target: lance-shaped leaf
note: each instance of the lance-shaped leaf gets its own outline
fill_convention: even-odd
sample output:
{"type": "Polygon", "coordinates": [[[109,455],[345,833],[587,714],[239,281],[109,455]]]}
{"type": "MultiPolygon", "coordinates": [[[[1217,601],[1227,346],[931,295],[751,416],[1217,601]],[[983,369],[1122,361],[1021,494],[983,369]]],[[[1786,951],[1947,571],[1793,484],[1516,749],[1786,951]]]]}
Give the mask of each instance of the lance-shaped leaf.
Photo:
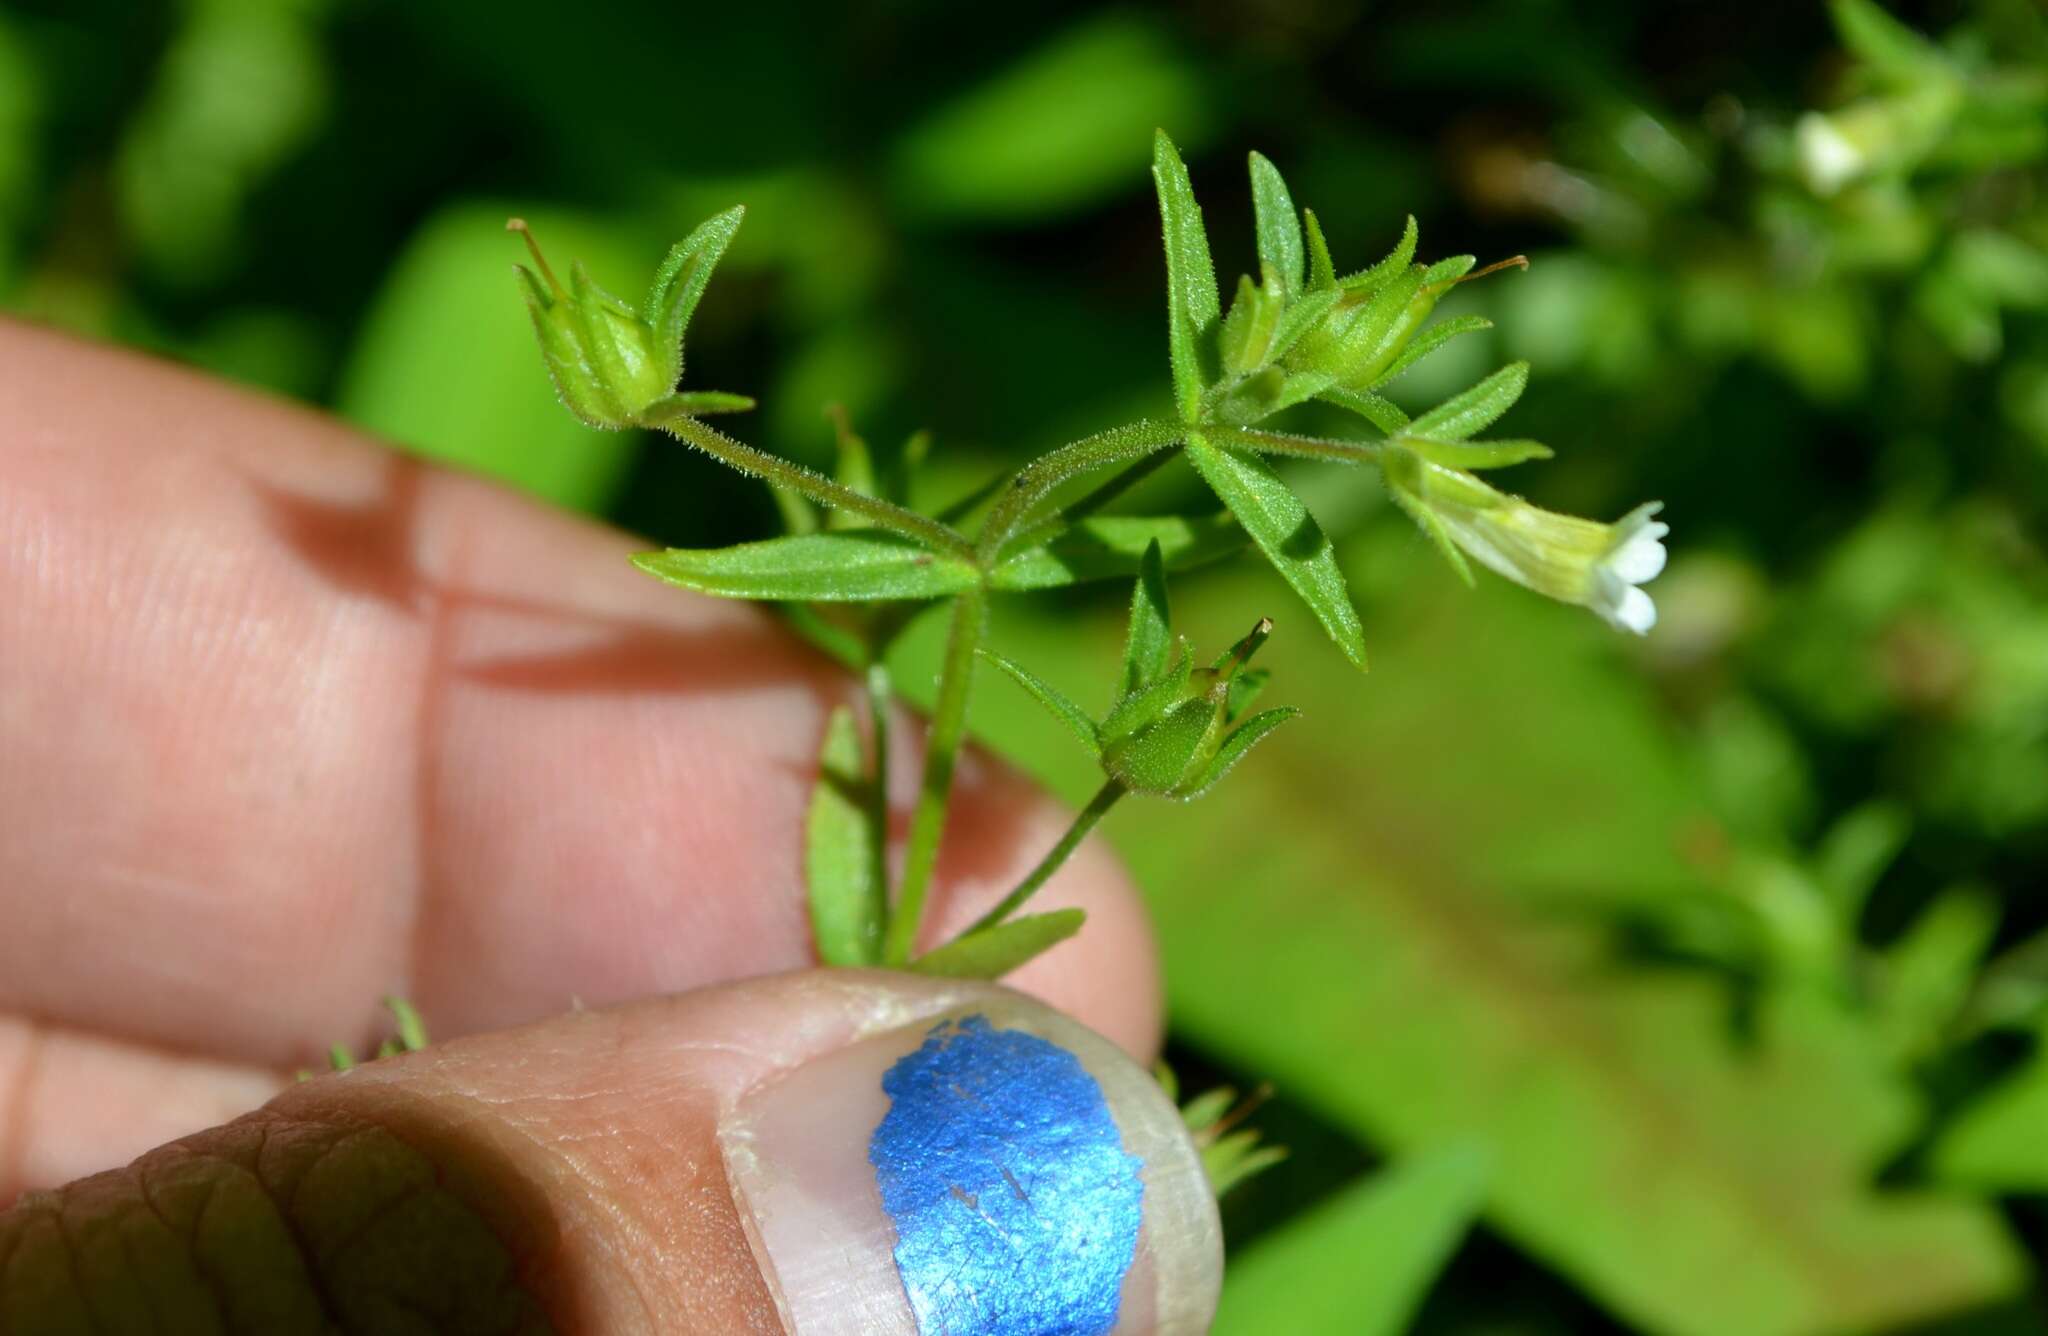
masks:
{"type": "Polygon", "coordinates": [[[1337,286],[1348,290],[1376,288],[1407,269],[1413,261],[1419,238],[1418,224],[1412,214],[1407,217],[1402,236],[1392,251],[1378,263],[1363,271],[1347,276],[1337,286]]]}
{"type": "Polygon", "coordinates": [[[1305,601],[1331,638],[1355,665],[1364,669],[1366,660],[1362,628],[1331,545],[1304,504],[1262,459],[1212,445],[1198,434],[1190,434],[1186,448],[1189,459],[1280,574],[1305,601]]]}
{"type": "Polygon", "coordinates": [[[1515,362],[1506,366],[1472,387],[1415,419],[1408,425],[1407,434],[1434,441],[1447,442],[1463,441],[1492,424],[1518,400],[1527,382],[1529,368],[1527,362],[1515,362]]]}
{"type": "Polygon", "coordinates": [[[1158,676],[1166,668],[1171,650],[1170,607],[1160,546],[1155,540],[1145,551],[1133,592],[1123,661],[1121,695],[1127,695],[1158,676]]]}
{"type": "Polygon", "coordinates": [[[1075,907],[1008,920],[960,937],[910,962],[909,971],[933,976],[993,980],[1001,977],[1078,932],[1084,921],[1086,912],[1075,907]]]}
{"type": "Polygon", "coordinates": [[[1057,689],[1014,662],[992,651],[982,650],[980,656],[1002,670],[1080,739],[1092,756],[1100,751],[1097,726],[1087,713],[1057,689]]]}
{"type": "Polygon", "coordinates": [[[1404,434],[1399,443],[1423,458],[1445,467],[1473,470],[1507,467],[1522,462],[1552,458],[1554,451],[1535,440],[1517,439],[1482,442],[1432,440],[1404,434]]]}
{"type": "Polygon", "coordinates": [[[1308,256],[1307,291],[1312,292],[1334,287],[1336,283],[1333,261],[1325,238],[1313,210],[1304,208],[1303,215],[1308,256]]]}
{"type": "Polygon", "coordinates": [[[858,730],[852,711],[843,705],[831,712],[821,752],[819,773],[806,818],[805,867],[813,937],[820,960],[826,965],[855,966],[875,963],[886,909],[881,874],[880,832],[875,831],[858,730]]]}
{"type": "Polygon", "coordinates": [[[1242,760],[1257,743],[1279,726],[1300,713],[1295,707],[1282,707],[1253,715],[1226,737],[1208,766],[1186,797],[1199,797],[1217,784],[1242,760]]]}
{"type": "Polygon", "coordinates": [[[1484,316],[1466,315],[1447,319],[1418,333],[1402,350],[1392,363],[1374,379],[1374,385],[1383,385],[1393,380],[1420,360],[1460,335],[1492,328],[1494,323],[1484,316]]]}
{"type": "Polygon", "coordinates": [[[1318,398],[1358,414],[1390,436],[1397,435],[1408,427],[1409,419],[1406,413],[1389,400],[1373,392],[1333,388],[1322,393],[1318,398]]]}
{"type": "Polygon", "coordinates": [[[664,359],[667,383],[672,387],[680,380],[684,365],[683,345],[686,329],[715,267],[741,224],[745,209],[740,205],[708,219],[673,247],[658,270],[644,307],[644,318],[652,329],[658,355],[664,359]]]}
{"type": "Polygon", "coordinates": [[[1268,361],[1278,361],[1310,330],[1323,322],[1344,294],[1334,287],[1325,287],[1306,294],[1295,300],[1282,317],[1267,348],[1268,361]]]}
{"type": "Polygon", "coordinates": [[[877,529],[795,535],[718,549],[677,549],[634,556],[635,566],[665,581],[717,596],[763,600],[849,602],[938,598],[964,591],[980,582],[976,567],[962,558],[935,553],[911,540],[877,529]]]}
{"type": "Polygon", "coordinates": [[[1169,341],[1177,405],[1184,420],[1192,422],[1199,416],[1201,397],[1211,378],[1203,363],[1203,352],[1220,318],[1220,300],[1202,218],[1183,160],[1162,130],[1156,135],[1153,171],[1163,223],[1169,294],[1169,341]]]}
{"type": "Polygon", "coordinates": [[[1305,282],[1306,258],[1300,220],[1284,180],[1274,164],[1255,150],[1249,157],[1258,250],[1261,260],[1271,265],[1281,281],[1281,294],[1289,296],[1301,293],[1305,282]]]}
{"type": "Polygon", "coordinates": [[[1210,516],[1102,516],[1083,519],[1045,543],[1020,551],[1003,561],[991,575],[991,586],[1003,590],[1043,589],[1108,578],[1134,577],[1147,546],[1158,544],[1167,570],[1187,569],[1231,555],[1245,546],[1246,534],[1226,511],[1210,516]]]}

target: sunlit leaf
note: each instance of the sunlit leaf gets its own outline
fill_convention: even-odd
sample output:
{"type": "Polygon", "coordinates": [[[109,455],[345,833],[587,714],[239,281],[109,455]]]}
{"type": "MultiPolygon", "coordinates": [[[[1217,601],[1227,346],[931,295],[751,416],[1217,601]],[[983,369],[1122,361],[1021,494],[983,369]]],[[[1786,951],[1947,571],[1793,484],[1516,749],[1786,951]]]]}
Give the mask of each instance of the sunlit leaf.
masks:
{"type": "Polygon", "coordinates": [[[1284,180],[1274,164],[1255,150],[1249,159],[1259,256],[1280,276],[1283,294],[1290,296],[1301,292],[1304,286],[1306,262],[1301,223],[1284,180]]]}
{"type": "Polygon", "coordinates": [[[1128,694],[1156,678],[1166,666],[1171,649],[1170,608],[1160,545],[1155,541],[1145,550],[1131,600],[1123,660],[1121,694],[1128,694]]]}
{"type": "Polygon", "coordinates": [[[637,555],[632,559],[637,567],[670,583],[719,596],[765,600],[856,601],[938,598],[973,587],[980,579],[973,565],[962,559],[933,552],[907,539],[875,529],[795,535],[719,549],[678,549],[637,555]]]}
{"type": "Polygon", "coordinates": [[[1362,628],[1330,543],[1298,497],[1263,459],[1212,445],[1198,435],[1191,435],[1186,447],[1189,459],[1276,569],[1300,595],[1336,644],[1355,665],[1363,669],[1366,659],[1362,628]]]}
{"type": "Polygon", "coordinates": [[[996,980],[1080,931],[1086,913],[1077,907],[1011,919],[957,939],[911,961],[908,968],[913,972],[933,976],[996,980]]]}
{"type": "Polygon", "coordinates": [[[1470,470],[1479,470],[1506,467],[1523,462],[1552,458],[1551,449],[1538,441],[1518,439],[1482,442],[1435,440],[1404,434],[1400,439],[1400,445],[1427,460],[1448,467],[1470,470]]]}
{"type": "MultiPolygon", "coordinates": [[[[684,343],[687,326],[709,281],[712,272],[738,230],[744,215],[744,206],[736,206],[705,221],[673,247],[656,273],[642,315],[654,332],[656,351],[664,360],[667,383],[674,387],[684,372],[684,343]]],[[[710,411],[737,411],[730,408],[710,411]]]]}
{"type": "Polygon", "coordinates": [[[1199,414],[1201,397],[1212,376],[1204,364],[1206,349],[1220,317],[1220,300],[1202,217],[1185,165],[1163,130],[1156,135],[1153,171],[1164,231],[1169,297],[1169,341],[1177,405],[1185,421],[1194,422],[1199,414]]]}
{"type": "Polygon", "coordinates": [[[1513,406],[1526,386],[1529,369],[1527,362],[1516,362],[1504,367],[1476,385],[1414,419],[1407,427],[1406,434],[1435,441],[1462,441],[1489,426],[1513,406]]]}

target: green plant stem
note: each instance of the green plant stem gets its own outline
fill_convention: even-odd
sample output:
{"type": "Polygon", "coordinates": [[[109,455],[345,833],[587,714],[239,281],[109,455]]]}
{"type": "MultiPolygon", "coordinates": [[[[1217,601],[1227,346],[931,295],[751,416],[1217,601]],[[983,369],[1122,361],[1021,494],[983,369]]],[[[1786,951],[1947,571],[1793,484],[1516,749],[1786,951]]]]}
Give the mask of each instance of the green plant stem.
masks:
{"type": "Polygon", "coordinates": [[[947,815],[950,789],[958,751],[964,736],[969,695],[978,652],[987,628],[987,593],[976,587],[957,596],[927,738],[924,771],[909,834],[902,879],[888,926],[882,963],[899,966],[907,963],[916,944],[947,815]]]}
{"type": "Polygon", "coordinates": [[[669,411],[650,418],[647,425],[658,427],[737,470],[792,489],[826,506],[851,513],[938,550],[975,561],[975,547],[955,529],[903,507],[844,486],[808,468],[743,443],[684,413],[669,411]]]}
{"type": "Polygon", "coordinates": [[[1378,463],[1381,445],[1376,442],[1356,442],[1304,436],[1236,426],[1216,426],[1205,429],[1216,443],[1267,454],[1275,454],[1352,464],[1378,463]]]}
{"type": "MultiPolygon", "coordinates": [[[[878,648],[865,673],[871,740],[868,793],[872,856],[870,922],[880,924],[888,920],[888,870],[890,727],[892,688],[891,674],[878,648]]],[[[869,950],[879,953],[882,943],[874,940],[869,950]]]]}
{"type": "Polygon", "coordinates": [[[1140,459],[1181,441],[1186,428],[1178,422],[1144,420],[1078,440],[1044,455],[1015,474],[992,506],[977,545],[979,557],[989,563],[1001,552],[1034,506],[1065,482],[1083,472],[1140,459]]]}
{"type": "Polygon", "coordinates": [[[1101,786],[1055,845],[1019,884],[961,935],[965,936],[993,926],[1006,919],[1034,895],[1075,850],[1087,835],[1128,791],[1120,781],[1111,778],[1101,786]]]}

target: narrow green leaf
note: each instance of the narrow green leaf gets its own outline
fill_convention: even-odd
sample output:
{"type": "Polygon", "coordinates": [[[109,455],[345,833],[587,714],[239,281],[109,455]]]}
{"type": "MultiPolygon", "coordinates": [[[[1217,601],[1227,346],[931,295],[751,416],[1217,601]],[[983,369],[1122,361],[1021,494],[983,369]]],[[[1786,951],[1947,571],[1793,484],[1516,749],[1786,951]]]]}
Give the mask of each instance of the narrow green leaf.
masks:
{"type": "Polygon", "coordinates": [[[1212,445],[1198,434],[1190,434],[1186,448],[1189,459],[1274,566],[1304,600],[1336,644],[1357,667],[1366,667],[1363,631],[1332,547],[1305,506],[1264,460],[1212,445]]]}
{"type": "Polygon", "coordinates": [[[1308,253],[1308,270],[1307,291],[1313,292],[1334,287],[1336,282],[1333,262],[1325,239],[1313,210],[1303,209],[1303,215],[1308,253]]]}
{"type": "Polygon", "coordinates": [[[840,705],[829,716],[820,757],[819,774],[810,799],[805,828],[805,868],[813,939],[820,961],[826,965],[855,966],[875,963],[885,905],[876,874],[879,865],[857,723],[852,709],[840,705]]]}
{"type": "Polygon", "coordinates": [[[1407,217],[1402,236],[1393,250],[1377,264],[1342,279],[1336,286],[1348,290],[1375,288],[1407,269],[1413,261],[1419,237],[1417,221],[1412,214],[1407,217]]]}
{"type": "Polygon", "coordinates": [[[1198,1133],[1209,1129],[1228,1113],[1239,1101],[1239,1092],[1233,1086],[1217,1086],[1190,1099],[1181,1109],[1182,1120],[1190,1132],[1198,1133]]]}
{"type": "Polygon", "coordinates": [[[1071,731],[1084,745],[1092,755],[1100,752],[1095,722],[1081,708],[1056,688],[1009,659],[992,651],[980,650],[980,656],[1003,671],[1071,731]]]}
{"type": "Polygon", "coordinates": [[[680,391],[664,398],[656,409],[671,409],[696,417],[750,411],[756,406],[756,401],[748,396],[734,393],[705,390],[692,391],[680,391]]]}
{"type": "Polygon", "coordinates": [[[1447,319],[1418,333],[1387,368],[1373,382],[1374,387],[1387,384],[1423,358],[1462,334],[1493,328],[1493,322],[1484,316],[1466,315],[1447,319]]]}
{"type": "Polygon", "coordinates": [[[1185,638],[1177,638],[1173,658],[1165,671],[1138,691],[1124,695],[1097,726],[1096,734],[1105,746],[1117,741],[1158,717],[1184,696],[1192,675],[1191,648],[1185,638]]]}
{"type": "MultiPolygon", "coordinates": [[[[843,406],[834,404],[827,411],[835,432],[835,460],[834,479],[838,484],[862,495],[874,497],[881,495],[872,453],[865,439],[855,432],[843,406]]],[[[834,511],[827,518],[827,528],[838,530],[861,527],[861,517],[844,511],[834,511]]]]}
{"type": "Polygon", "coordinates": [[[1278,169],[1263,154],[1253,151],[1249,158],[1258,249],[1261,259],[1271,264],[1281,280],[1281,293],[1291,296],[1300,292],[1304,286],[1306,261],[1301,224],[1287,187],[1278,169]]]}
{"type": "Polygon", "coordinates": [[[717,264],[739,228],[744,215],[744,206],[737,206],[705,221],[672,248],[659,269],[648,294],[643,316],[654,332],[657,354],[663,358],[671,388],[680,380],[684,367],[683,347],[686,328],[717,264]]]}
{"type": "Polygon", "coordinates": [[[1123,662],[1121,694],[1128,694],[1156,677],[1166,666],[1171,649],[1170,608],[1160,545],[1155,539],[1145,550],[1133,591],[1123,662]]]}
{"type": "Polygon", "coordinates": [[[1323,400],[1357,413],[1389,436],[1398,435],[1408,427],[1409,419],[1406,413],[1388,399],[1371,392],[1335,388],[1324,392],[1319,397],[1323,400]]]}
{"type": "Polygon", "coordinates": [[[1490,1170],[1488,1155],[1476,1146],[1456,1145],[1404,1160],[1269,1235],[1232,1260],[1214,1329],[1215,1336],[1258,1336],[1270,1332],[1343,1332],[1350,1336],[1397,1336],[1407,1329],[1424,1297],[1467,1233],[1483,1202],[1490,1170]]]}
{"type": "Polygon", "coordinates": [[[971,588],[980,581],[975,567],[965,559],[935,553],[906,538],[873,529],[789,536],[720,549],[679,549],[636,555],[632,562],[641,569],[665,581],[710,594],[733,598],[845,602],[939,598],[971,588]]]}
{"type": "Polygon", "coordinates": [[[2048,1193],[2048,1067],[2038,1040],[2035,1056],[2012,1075],[1963,1108],[1935,1145],[1929,1160],[1935,1177],[1944,1184],[2015,1195],[2048,1193]]]}
{"type": "Polygon", "coordinates": [[[1469,588],[1476,587],[1476,579],[1469,563],[1435,512],[1427,507],[1413,503],[1405,491],[1393,489],[1392,494],[1397,502],[1410,516],[1430,539],[1464,585],[1469,588]]]}
{"type": "Polygon", "coordinates": [[[1422,286],[1426,289],[1449,286],[1469,272],[1476,263],[1476,256],[1468,254],[1448,257],[1427,267],[1422,273],[1422,286]]]}
{"type": "Polygon", "coordinates": [[[1094,516],[1079,521],[1050,540],[1005,559],[991,575],[991,586],[1003,590],[1044,589],[1100,579],[1135,576],[1147,546],[1159,544],[1167,571],[1188,569],[1237,553],[1247,542],[1244,532],[1226,511],[1204,517],[1160,516],[1094,516]]]}
{"type": "Polygon", "coordinates": [[[960,937],[910,962],[909,971],[932,976],[996,980],[1078,932],[1085,918],[1084,910],[1071,908],[1017,918],[960,937]]]}
{"type": "Polygon", "coordinates": [[[1505,467],[1527,461],[1553,458],[1554,452],[1542,443],[1523,439],[1477,442],[1432,440],[1404,434],[1399,444],[1434,463],[1453,468],[1476,470],[1505,467]]]}
{"type": "Polygon", "coordinates": [[[1226,705],[1225,720],[1226,725],[1234,724],[1261,692],[1270,679],[1270,671],[1263,668],[1250,668],[1239,671],[1229,682],[1226,705]]]}
{"type": "Polygon", "coordinates": [[[1412,421],[1405,434],[1438,442],[1462,441],[1495,422],[1518,400],[1527,383],[1529,368],[1527,362],[1515,362],[1506,366],[1472,387],[1412,421]]]}
{"type": "Polygon", "coordinates": [[[1220,318],[1220,300],[1201,214],[1185,165],[1163,129],[1156,135],[1153,171],[1163,223],[1169,292],[1169,341],[1177,404],[1185,421],[1193,422],[1199,415],[1201,397],[1211,378],[1203,365],[1203,352],[1220,318]]]}
{"type": "Polygon", "coordinates": [[[1289,1154],[1285,1147],[1261,1143],[1261,1132],[1248,1128],[1225,1135],[1202,1151],[1203,1166],[1213,1192],[1219,1199],[1240,1184],[1287,1159],[1289,1154]]]}
{"type": "Polygon", "coordinates": [[[1250,751],[1261,740],[1282,724],[1300,713],[1295,707],[1282,707],[1255,714],[1227,736],[1188,797],[1199,797],[1220,782],[1250,751]]]}

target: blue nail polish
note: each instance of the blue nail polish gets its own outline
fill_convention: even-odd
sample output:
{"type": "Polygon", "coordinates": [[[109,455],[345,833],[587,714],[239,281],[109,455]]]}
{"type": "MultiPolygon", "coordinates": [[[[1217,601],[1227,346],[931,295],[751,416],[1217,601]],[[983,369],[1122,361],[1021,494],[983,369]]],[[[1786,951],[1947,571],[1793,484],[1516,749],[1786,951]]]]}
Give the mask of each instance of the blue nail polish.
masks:
{"type": "Polygon", "coordinates": [[[1123,1279],[1134,1258],[1142,1211],[1141,1160],[1126,1153],[1101,1088],[1072,1053],[1032,1033],[994,1029],[979,1015],[935,1026],[918,1050],[900,1059],[882,1078],[891,1107],[870,1139],[869,1157],[898,1240],[893,1254],[922,1336],[1102,1336],[1116,1326],[1123,1279]]]}

